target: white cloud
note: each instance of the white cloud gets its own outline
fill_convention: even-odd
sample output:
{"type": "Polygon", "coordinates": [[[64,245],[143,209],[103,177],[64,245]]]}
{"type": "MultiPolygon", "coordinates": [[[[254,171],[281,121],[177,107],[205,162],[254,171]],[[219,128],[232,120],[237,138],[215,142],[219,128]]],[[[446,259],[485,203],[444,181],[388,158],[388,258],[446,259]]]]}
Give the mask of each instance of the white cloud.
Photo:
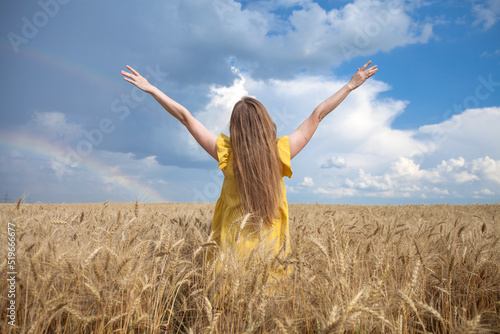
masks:
{"type": "Polygon", "coordinates": [[[496,194],[490,190],[486,188],[484,188],[478,191],[474,191],[474,195],[477,196],[492,196],[496,194]]]}
{"type": "Polygon", "coordinates": [[[322,187],[317,187],[313,192],[314,194],[325,195],[330,198],[352,197],[356,195],[356,191],[355,189],[339,187],[335,188],[330,188],[326,189],[322,187]]]}
{"type": "Polygon", "coordinates": [[[455,158],[459,155],[468,160],[489,155],[494,152],[496,156],[499,152],[500,132],[497,130],[500,118],[500,107],[489,107],[491,108],[471,109],[465,110],[463,113],[454,115],[451,119],[435,124],[422,126],[418,129],[417,136],[420,139],[419,148],[410,155],[417,160],[427,160],[436,163],[443,159],[455,158]]]}
{"type": "Polygon", "coordinates": [[[345,184],[348,188],[352,188],[364,190],[377,191],[384,191],[392,189],[392,180],[390,176],[386,174],[379,176],[373,176],[369,173],[366,173],[363,169],[359,169],[359,174],[357,178],[353,180],[349,179],[350,178],[346,179],[345,184]]]}
{"type": "Polygon", "coordinates": [[[333,186],[331,193],[324,189],[316,189],[319,193],[340,194],[351,196],[367,196],[429,198],[464,197],[475,198],[478,194],[490,198],[496,194],[488,188],[500,189],[500,180],[494,179],[500,175],[500,160],[496,161],[488,157],[484,158],[479,158],[469,162],[460,157],[456,159],[451,159],[447,161],[443,161],[437,166],[427,169],[422,169],[407,158],[402,158],[398,161],[393,163],[391,168],[388,172],[381,175],[373,175],[360,169],[358,175],[354,179],[347,178],[343,186],[344,190],[340,191],[333,186]],[[348,193],[346,189],[354,190],[348,193]]]}
{"type": "MultiPolygon", "coordinates": [[[[390,174],[392,178],[400,180],[410,181],[417,181],[424,180],[432,183],[436,183],[442,181],[442,177],[438,171],[434,170],[429,170],[421,169],[419,164],[416,163],[411,159],[407,157],[400,157],[399,159],[390,163],[390,174]]],[[[417,186],[414,183],[413,186],[417,186]]],[[[406,185],[407,187],[410,185],[406,185]]]]}
{"type": "Polygon", "coordinates": [[[485,31],[490,29],[498,20],[500,15],[500,0],[488,0],[483,3],[478,3],[478,1],[473,1],[472,11],[475,18],[473,25],[482,25],[482,29],[485,31]]]}
{"type": "Polygon", "coordinates": [[[415,3],[409,4],[402,0],[385,1],[377,0],[356,0],[340,8],[327,11],[312,1],[279,1],[251,3],[244,7],[238,2],[232,0],[202,1],[168,1],[160,11],[165,14],[155,21],[137,24],[149,30],[144,34],[156,42],[164,40],[164,44],[160,44],[162,62],[168,65],[170,77],[177,81],[201,82],[222,82],[213,78],[230,78],[229,72],[220,71],[231,56],[238,66],[253,71],[255,78],[287,78],[298,69],[319,70],[323,71],[358,56],[366,56],[410,44],[425,43],[433,36],[432,23],[421,21],[413,14],[422,4],[415,3]],[[292,8],[291,14],[287,17],[280,15],[280,9],[286,11],[292,8]],[[176,31],[165,39],[165,31],[176,31]],[[181,22],[184,29],[178,29],[181,22]]]}
{"type": "MultiPolygon", "coordinates": [[[[246,80],[244,76],[240,75],[237,69],[233,67],[233,72],[238,75],[231,86],[213,85],[210,87],[209,100],[208,104],[200,111],[194,115],[210,131],[218,136],[221,132],[229,135],[229,122],[234,104],[244,96],[249,95],[247,88],[246,80]]],[[[209,160],[213,158],[208,156],[189,133],[185,129],[181,129],[180,135],[184,142],[189,143],[188,149],[182,146],[182,154],[194,158],[192,159],[209,160]]]]}
{"type": "MultiPolygon", "coordinates": [[[[248,92],[245,86],[245,77],[239,75],[238,78],[233,81],[233,85],[228,87],[226,86],[218,86],[212,85],[210,88],[210,101],[203,111],[196,116],[210,131],[217,134],[228,128],[229,121],[234,104],[244,96],[248,95],[248,92]]],[[[239,73],[237,69],[233,68],[233,73],[238,74],[239,73]]]]}
{"type": "Polygon", "coordinates": [[[337,169],[345,168],[347,165],[345,159],[342,157],[332,156],[332,157],[328,159],[323,163],[321,164],[321,168],[339,168],[337,169]]]}
{"type": "Polygon", "coordinates": [[[439,195],[449,195],[449,191],[446,189],[444,189],[435,187],[431,189],[431,192],[436,194],[439,195]]]}
{"type": "Polygon", "coordinates": [[[298,186],[305,187],[312,187],[314,186],[314,182],[312,178],[310,177],[304,177],[303,181],[298,184],[298,186]]]}
{"type": "Polygon", "coordinates": [[[472,163],[470,168],[473,173],[480,174],[486,179],[494,182],[500,184],[500,165],[499,161],[496,161],[487,156],[483,158],[475,159],[472,163]]]}
{"type": "MultiPolygon", "coordinates": [[[[34,128],[33,130],[44,137],[57,142],[68,143],[81,135],[82,130],[82,126],[68,121],[65,114],[61,112],[44,112],[34,111],[31,119],[28,124],[29,128],[34,128]]],[[[27,129],[25,126],[20,129],[22,131],[27,129]]]]}

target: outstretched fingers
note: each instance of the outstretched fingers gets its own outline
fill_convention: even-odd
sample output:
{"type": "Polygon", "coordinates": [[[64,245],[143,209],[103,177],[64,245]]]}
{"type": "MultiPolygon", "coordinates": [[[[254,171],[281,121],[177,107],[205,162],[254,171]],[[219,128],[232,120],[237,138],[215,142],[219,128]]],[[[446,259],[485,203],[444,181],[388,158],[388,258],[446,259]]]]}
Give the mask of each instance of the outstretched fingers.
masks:
{"type": "Polygon", "coordinates": [[[135,84],[135,81],[132,80],[126,77],[124,77],[124,80],[130,83],[135,84]]]}
{"type": "Polygon", "coordinates": [[[128,82],[135,84],[135,82],[140,76],[138,72],[131,67],[131,66],[128,65],[126,66],[132,73],[127,72],[123,70],[121,72],[122,75],[124,75],[124,80],[126,80],[128,82]]]}
{"type": "Polygon", "coordinates": [[[133,73],[137,76],[140,74],[136,71],[136,70],[131,67],[132,66],[127,65],[126,67],[133,73]]]}
{"type": "Polygon", "coordinates": [[[374,75],[377,71],[378,69],[377,65],[375,65],[373,66],[367,70],[369,76],[370,76],[374,75]]]}
{"type": "Polygon", "coordinates": [[[130,77],[134,76],[130,73],[123,70],[121,72],[122,76],[123,75],[126,77],[132,78],[130,77]]]}
{"type": "Polygon", "coordinates": [[[121,73],[124,77],[124,80],[134,85],[138,88],[144,91],[149,93],[153,87],[148,81],[148,80],[140,75],[139,72],[132,68],[131,66],[127,65],[126,67],[130,72],[123,70],[122,69],[121,73]]]}
{"type": "Polygon", "coordinates": [[[361,69],[358,68],[358,72],[359,70],[363,71],[371,64],[371,60],[369,61],[364,65],[363,65],[361,69]]]}
{"type": "Polygon", "coordinates": [[[121,72],[123,76],[124,74],[124,80],[130,83],[135,84],[135,81],[133,75],[129,73],[122,70],[121,72]]]}

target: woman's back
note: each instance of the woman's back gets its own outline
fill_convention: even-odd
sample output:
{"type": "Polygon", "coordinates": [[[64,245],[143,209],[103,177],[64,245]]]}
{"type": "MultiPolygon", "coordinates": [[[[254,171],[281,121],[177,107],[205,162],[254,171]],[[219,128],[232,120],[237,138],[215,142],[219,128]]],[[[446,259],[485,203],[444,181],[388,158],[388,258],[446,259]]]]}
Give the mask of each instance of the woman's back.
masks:
{"type": "Polygon", "coordinates": [[[250,97],[244,97],[235,104],[231,115],[230,126],[230,140],[232,156],[234,177],[236,181],[242,207],[247,213],[251,213],[251,222],[255,223],[261,220],[265,226],[270,226],[272,222],[277,216],[277,209],[284,195],[282,189],[282,165],[277,147],[277,133],[276,126],[266,109],[259,101],[250,97]]]}
{"type": "Polygon", "coordinates": [[[286,193],[283,176],[291,177],[292,173],[290,161],[290,147],[288,137],[284,136],[275,141],[280,163],[280,200],[277,205],[275,218],[269,222],[251,220],[251,216],[242,203],[239,189],[235,174],[234,153],[230,138],[223,134],[218,137],[216,144],[219,161],[219,167],[225,174],[220,197],[216,204],[212,226],[212,240],[218,243],[220,251],[225,252],[229,249],[236,251],[239,258],[244,258],[258,243],[263,243],[275,250],[271,253],[286,255],[290,250],[288,216],[288,206],[286,198],[286,193]]]}

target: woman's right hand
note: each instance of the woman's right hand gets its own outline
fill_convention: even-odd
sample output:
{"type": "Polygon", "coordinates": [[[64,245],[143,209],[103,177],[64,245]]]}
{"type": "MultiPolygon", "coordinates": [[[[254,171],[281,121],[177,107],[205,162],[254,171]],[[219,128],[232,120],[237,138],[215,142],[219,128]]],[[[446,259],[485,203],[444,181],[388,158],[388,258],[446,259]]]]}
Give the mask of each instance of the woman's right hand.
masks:
{"type": "Polygon", "coordinates": [[[151,92],[154,87],[154,86],[149,83],[147,79],[140,75],[138,72],[128,65],[127,66],[127,67],[132,73],[127,72],[122,70],[121,72],[124,76],[124,80],[125,80],[131,83],[141,90],[147,93],[151,93],[151,92]]]}

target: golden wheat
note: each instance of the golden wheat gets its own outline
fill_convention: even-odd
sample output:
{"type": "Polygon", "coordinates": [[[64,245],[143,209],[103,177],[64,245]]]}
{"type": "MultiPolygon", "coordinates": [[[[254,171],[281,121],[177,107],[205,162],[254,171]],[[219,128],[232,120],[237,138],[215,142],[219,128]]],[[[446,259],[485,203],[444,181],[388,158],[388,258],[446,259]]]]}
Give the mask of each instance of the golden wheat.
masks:
{"type": "MultiPolygon", "coordinates": [[[[16,223],[16,327],[9,326],[6,310],[9,302],[7,284],[0,285],[1,333],[107,333],[111,332],[186,333],[403,333],[426,332],[439,333],[500,332],[500,205],[367,206],[290,204],[290,241],[292,253],[285,257],[271,254],[262,234],[260,244],[243,259],[230,251],[221,255],[210,231],[213,204],[166,203],[162,204],[124,203],[44,205],[22,203],[22,197],[16,204],[0,204],[0,217],[4,227],[1,232],[1,244],[7,244],[7,222],[16,223]],[[277,265],[294,269],[286,278],[277,278],[270,274],[277,265]],[[209,253],[219,257],[219,270],[214,261],[205,261],[209,253]]],[[[247,225],[248,216],[234,223],[237,229],[236,238],[242,238],[241,230],[247,225]]],[[[3,280],[7,278],[7,263],[3,259],[0,265],[3,280]]]]}

